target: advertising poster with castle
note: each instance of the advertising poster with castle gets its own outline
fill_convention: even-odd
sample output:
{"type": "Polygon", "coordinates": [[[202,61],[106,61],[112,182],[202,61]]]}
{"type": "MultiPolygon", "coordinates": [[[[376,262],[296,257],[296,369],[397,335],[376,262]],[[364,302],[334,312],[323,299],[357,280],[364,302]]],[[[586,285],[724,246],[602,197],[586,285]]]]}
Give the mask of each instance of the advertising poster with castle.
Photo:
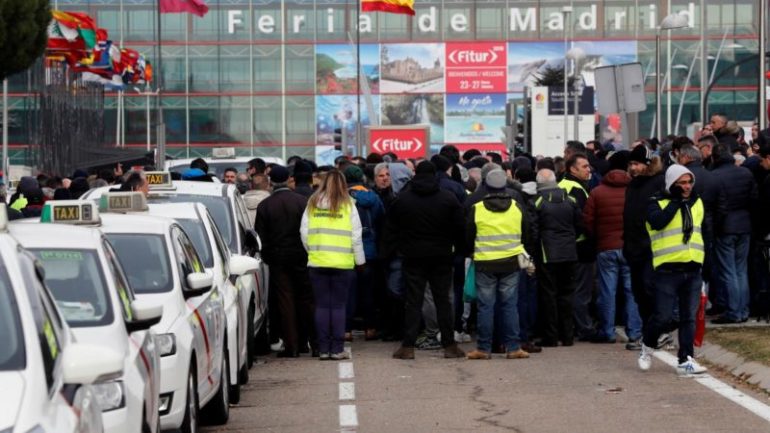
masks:
{"type": "Polygon", "coordinates": [[[421,44],[382,44],[380,51],[380,93],[441,93],[445,91],[444,80],[445,71],[444,64],[444,43],[429,43],[421,44]]]}

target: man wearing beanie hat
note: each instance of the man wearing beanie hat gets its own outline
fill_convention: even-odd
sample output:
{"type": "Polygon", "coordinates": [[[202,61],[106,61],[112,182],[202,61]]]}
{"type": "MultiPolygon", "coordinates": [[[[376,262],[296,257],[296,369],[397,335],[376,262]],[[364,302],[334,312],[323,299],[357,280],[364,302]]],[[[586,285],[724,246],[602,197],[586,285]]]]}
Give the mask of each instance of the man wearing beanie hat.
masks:
{"type": "Polygon", "coordinates": [[[447,359],[466,356],[454,340],[453,318],[451,301],[453,256],[455,251],[465,252],[464,219],[462,207],[453,194],[439,187],[435,165],[427,160],[416,166],[416,173],[408,188],[402,190],[389,209],[384,236],[383,254],[387,259],[399,254],[403,259],[403,275],[406,287],[405,330],[401,347],[392,356],[398,359],[414,359],[414,349],[422,318],[422,308],[427,282],[430,287],[436,307],[444,355],[447,359]]]}
{"type": "Polygon", "coordinates": [[[303,160],[297,160],[294,165],[292,176],[294,183],[294,191],[303,196],[308,198],[312,195],[314,191],[311,185],[312,182],[313,166],[309,161],[303,160]]]}
{"type": "Polygon", "coordinates": [[[519,322],[517,300],[517,291],[519,280],[518,256],[525,252],[525,243],[529,246],[530,223],[528,214],[504,191],[507,180],[506,173],[500,169],[494,169],[487,174],[485,181],[489,193],[482,201],[472,206],[468,215],[466,228],[467,244],[474,246],[472,257],[474,257],[478,304],[478,334],[477,349],[467,354],[468,359],[490,359],[493,341],[495,308],[499,308],[500,312],[499,316],[507,359],[520,359],[529,357],[529,353],[521,349],[519,338],[519,322]]]}
{"type": "Polygon", "coordinates": [[[381,235],[383,219],[385,214],[384,206],[378,194],[363,185],[364,173],[358,165],[349,165],[344,172],[349,194],[354,200],[362,228],[362,239],[367,266],[357,276],[356,281],[348,292],[348,301],[346,310],[345,339],[352,342],[353,319],[357,314],[364,319],[365,333],[365,339],[371,340],[376,338],[376,327],[373,272],[375,266],[379,266],[377,250],[378,240],[381,235]],[[361,311],[356,310],[360,304],[361,311]]]}
{"type": "Polygon", "coordinates": [[[532,255],[536,261],[536,270],[542,308],[539,312],[542,319],[542,340],[536,345],[555,348],[560,340],[563,346],[573,346],[574,334],[573,300],[576,283],[576,266],[578,258],[576,240],[582,221],[582,217],[580,209],[564,190],[557,185],[555,173],[549,169],[540,169],[536,176],[538,195],[535,201],[536,222],[537,229],[533,230],[534,244],[538,246],[538,251],[532,255]]]}
{"type": "Polygon", "coordinates": [[[466,193],[463,185],[454,180],[450,177],[452,172],[453,164],[449,158],[443,155],[437,154],[432,157],[431,161],[436,167],[436,175],[438,179],[440,188],[449,191],[454,194],[460,203],[463,204],[466,198],[466,193]]]}
{"type": "Polygon", "coordinates": [[[301,240],[300,231],[301,221],[308,199],[290,190],[287,185],[289,173],[287,168],[279,165],[274,165],[269,172],[269,178],[273,188],[272,194],[259,203],[256,214],[255,227],[262,244],[261,257],[270,268],[268,301],[271,341],[284,340],[284,350],[277,355],[281,357],[298,357],[301,349],[306,348],[309,341],[315,355],[317,352],[314,325],[314,312],[313,297],[307,265],[308,257],[301,240]]]}
{"type": "Polygon", "coordinates": [[[669,329],[674,311],[678,304],[678,334],[679,344],[677,374],[686,375],[704,373],[706,369],[693,360],[694,350],[695,318],[699,302],[702,282],[701,269],[705,256],[703,240],[701,232],[704,215],[703,203],[693,190],[694,176],[685,166],[674,164],[667,169],[665,176],[665,190],[650,201],[646,215],[646,226],[651,241],[655,286],[655,304],[652,316],[644,330],[643,342],[638,360],[638,367],[645,372],[651,367],[653,353],[661,335],[669,329]]]}
{"type": "MultiPolygon", "coordinates": [[[[652,312],[654,287],[653,279],[652,254],[650,248],[650,240],[645,224],[645,218],[648,201],[664,187],[664,178],[660,171],[660,164],[657,158],[653,162],[651,151],[641,144],[633,148],[629,156],[628,172],[632,179],[626,188],[623,216],[623,255],[629,266],[631,277],[631,285],[634,296],[644,328],[652,312]]],[[[667,339],[666,343],[672,341],[667,339]]]]}

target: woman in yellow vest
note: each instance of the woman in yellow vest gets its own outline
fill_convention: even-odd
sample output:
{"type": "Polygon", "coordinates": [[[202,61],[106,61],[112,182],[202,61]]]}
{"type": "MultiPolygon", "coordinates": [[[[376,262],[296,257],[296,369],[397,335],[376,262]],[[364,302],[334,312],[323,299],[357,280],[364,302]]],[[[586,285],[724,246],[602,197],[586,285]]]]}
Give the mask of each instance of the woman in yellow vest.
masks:
{"type": "Polygon", "coordinates": [[[311,196],[302,218],[300,232],[303,244],[308,253],[308,266],[315,297],[315,320],[320,360],[336,360],[349,358],[348,353],[344,351],[344,340],[346,309],[348,292],[355,278],[354,268],[365,265],[365,258],[362,240],[362,230],[359,216],[353,201],[348,192],[344,176],[337,170],[332,170],[324,176],[317,191],[311,196]]]}

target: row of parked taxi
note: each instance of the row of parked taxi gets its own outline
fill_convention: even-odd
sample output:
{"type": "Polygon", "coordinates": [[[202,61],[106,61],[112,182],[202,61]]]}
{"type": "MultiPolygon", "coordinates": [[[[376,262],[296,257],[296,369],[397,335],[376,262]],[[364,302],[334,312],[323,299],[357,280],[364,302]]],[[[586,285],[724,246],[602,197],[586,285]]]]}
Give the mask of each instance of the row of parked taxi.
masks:
{"type": "Polygon", "coordinates": [[[259,241],[241,197],[234,185],[171,180],[168,172],[146,172],[151,192],[115,192],[108,187],[91,190],[78,200],[46,201],[40,218],[8,222],[4,206],[0,206],[0,349],[0,433],[93,432],[155,433],[162,430],[198,431],[200,423],[222,424],[228,421],[230,404],[240,400],[240,386],[247,382],[254,359],[256,341],[265,333],[267,270],[259,258],[259,241]]]}

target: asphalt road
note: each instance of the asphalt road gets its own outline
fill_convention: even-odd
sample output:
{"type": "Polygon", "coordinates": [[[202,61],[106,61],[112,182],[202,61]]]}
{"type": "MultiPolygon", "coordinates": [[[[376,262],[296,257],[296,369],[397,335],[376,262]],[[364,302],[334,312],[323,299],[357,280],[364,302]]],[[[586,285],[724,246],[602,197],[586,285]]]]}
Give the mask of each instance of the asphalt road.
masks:
{"type": "MultiPolygon", "coordinates": [[[[574,347],[549,349],[526,360],[507,360],[500,356],[489,361],[445,360],[440,351],[417,351],[415,361],[394,360],[390,356],[397,344],[391,343],[354,341],[351,346],[353,358],[346,362],[322,362],[307,356],[287,360],[268,357],[250,370],[251,380],[243,389],[241,404],[232,407],[230,422],[226,426],[204,428],[205,432],[399,432],[517,432],[524,433],[583,432],[587,433],[678,432],[769,433],[770,422],[732,402],[691,378],[679,378],[671,367],[656,359],[650,372],[640,372],[636,366],[636,352],[625,351],[623,344],[601,345],[578,343],[574,347]],[[354,398],[349,392],[354,385],[354,398]]],[[[463,348],[470,350],[474,344],[463,344],[463,348]]],[[[767,397],[754,395],[768,404],[767,397]]]]}

